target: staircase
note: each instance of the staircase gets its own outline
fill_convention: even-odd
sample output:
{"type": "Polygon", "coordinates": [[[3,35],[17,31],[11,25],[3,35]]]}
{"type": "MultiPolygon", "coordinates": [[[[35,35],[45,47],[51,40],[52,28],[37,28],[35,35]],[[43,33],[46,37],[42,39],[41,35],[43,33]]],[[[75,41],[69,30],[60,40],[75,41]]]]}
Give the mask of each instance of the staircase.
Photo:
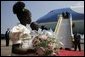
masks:
{"type": "Polygon", "coordinates": [[[62,14],[60,15],[59,16],[56,28],[55,29],[56,34],[57,36],[64,45],[63,48],[72,48],[72,38],[71,40],[72,32],[72,18],[71,14],[69,14],[69,18],[64,18],[62,14]]]}

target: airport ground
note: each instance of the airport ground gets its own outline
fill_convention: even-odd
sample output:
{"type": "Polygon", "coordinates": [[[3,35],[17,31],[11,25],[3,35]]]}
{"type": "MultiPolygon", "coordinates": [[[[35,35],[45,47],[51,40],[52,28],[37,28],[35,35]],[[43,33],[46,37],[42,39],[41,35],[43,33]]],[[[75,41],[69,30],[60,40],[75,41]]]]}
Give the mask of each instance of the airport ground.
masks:
{"type": "MultiPolygon", "coordinates": [[[[12,49],[11,45],[12,47],[12,42],[10,40],[10,43],[8,47],[6,47],[6,41],[5,40],[1,40],[1,56],[11,56],[11,47],[12,49]]],[[[83,52],[83,57],[84,55],[84,44],[81,44],[81,49],[83,52]]],[[[72,50],[74,49],[73,47],[72,50]]],[[[63,51],[62,50],[62,52],[63,52],[63,51]]]]}

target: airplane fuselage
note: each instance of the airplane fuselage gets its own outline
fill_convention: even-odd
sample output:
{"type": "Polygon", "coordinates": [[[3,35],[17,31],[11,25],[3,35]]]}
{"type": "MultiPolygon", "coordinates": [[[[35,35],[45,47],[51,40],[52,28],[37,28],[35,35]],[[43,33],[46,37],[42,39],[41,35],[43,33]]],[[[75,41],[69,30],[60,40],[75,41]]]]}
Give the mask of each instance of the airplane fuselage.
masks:
{"type": "MultiPolygon", "coordinates": [[[[72,22],[74,25],[73,29],[73,33],[78,32],[76,33],[83,34],[84,32],[84,20],[72,20],[72,22]]],[[[49,22],[43,23],[39,23],[39,27],[40,26],[44,25],[47,29],[51,29],[50,28],[54,31],[57,23],[57,21],[55,22],[49,22]]]]}

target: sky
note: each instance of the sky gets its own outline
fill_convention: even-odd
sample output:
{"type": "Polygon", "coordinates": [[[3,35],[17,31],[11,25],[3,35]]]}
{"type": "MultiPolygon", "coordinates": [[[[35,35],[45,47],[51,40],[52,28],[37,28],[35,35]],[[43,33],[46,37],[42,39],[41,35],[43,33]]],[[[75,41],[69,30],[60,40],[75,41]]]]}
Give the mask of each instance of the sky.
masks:
{"type": "MultiPolygon", "coordinates": [[[[32,22],[36,21],[37,20],[41,17],[45,15],[49,12],[56,9],[65,8],[77,5],[81,6],[79,5],[84,5],[84,1],[21,1],[25,3],[26,7],[25,8],[30,10],[30,11],[32,15],[32,22]]],[[[7,28],[13,29],[12,28],[14,27],[12,26],[18,25],[16,24],[20,22],[19,21],[16,15],[12,13],[14,12],[12,10],[14,4],[18,1],[1,1],[1,33],[3,34],[6,32],[7,28]]]]}

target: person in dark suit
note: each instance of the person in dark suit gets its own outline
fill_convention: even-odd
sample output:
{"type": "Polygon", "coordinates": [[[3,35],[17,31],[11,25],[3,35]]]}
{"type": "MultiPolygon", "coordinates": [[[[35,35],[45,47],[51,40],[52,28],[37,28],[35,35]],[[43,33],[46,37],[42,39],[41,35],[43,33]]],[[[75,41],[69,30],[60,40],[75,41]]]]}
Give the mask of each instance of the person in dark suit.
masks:
{"type": "Polygon", "coordinates": [[[63,12],[62,15],[64,19],[69,18],[70,14],[69,12],[63,12]]]}
{"type": "Polygon", "coordinates": [[[78,46],[79,51],[81,51],[80,40],[81,38],[79,34],[75,33],[74,36],[74,49],[76,52],[78,46]]]}
{"type": "Polygon", "coordinates": [[[9,46],[9,31],[10,33],[9,29],[10,28],[8,28],[5,34],[6,42],[6,46],[9,46]]]}
{"type": "Polygon", "coordinates": [[[37,23],[36,22],[32,22],[30,25],[31,29],[34,30],[38,31],[38,27],[39,28],[37,23]]]}
{"type": "Polygon", "coordinates": [[[46,27],[42,25],[41,28],[43,30],[47,30],[47,28],[46,27]]]}

